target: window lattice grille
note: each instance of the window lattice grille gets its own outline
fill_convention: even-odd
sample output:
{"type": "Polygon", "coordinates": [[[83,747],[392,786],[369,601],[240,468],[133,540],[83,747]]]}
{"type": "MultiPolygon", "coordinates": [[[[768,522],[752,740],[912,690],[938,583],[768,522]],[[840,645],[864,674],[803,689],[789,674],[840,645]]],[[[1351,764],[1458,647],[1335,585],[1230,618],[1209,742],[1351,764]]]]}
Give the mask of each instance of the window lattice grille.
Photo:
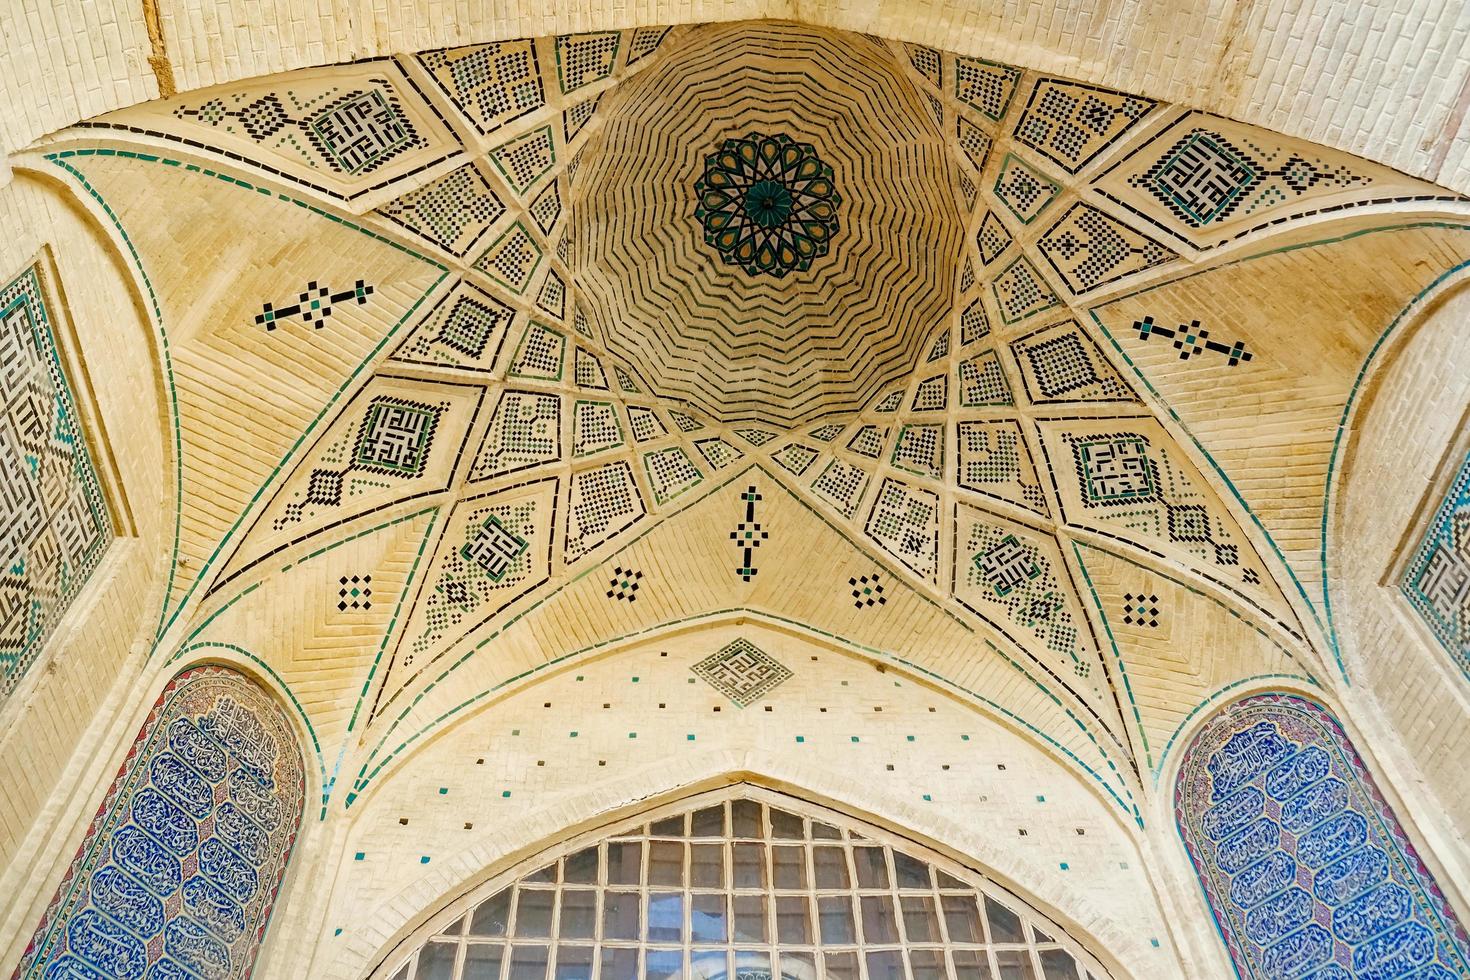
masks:
{"type": "Polygon", "coordinates": [[[746,793],[642,821],[603,839],[571,847],[564,855],[513,881],[503,876],[452,906],[452,922],[436,927],[407,958],[390,960],[390,980],[618,980],[688,977],[723,980],[1100,980],[1107,974],[1072,940],[1014,897],[960,868],[924,861],[823,811],[753,798],[746,793]]]}

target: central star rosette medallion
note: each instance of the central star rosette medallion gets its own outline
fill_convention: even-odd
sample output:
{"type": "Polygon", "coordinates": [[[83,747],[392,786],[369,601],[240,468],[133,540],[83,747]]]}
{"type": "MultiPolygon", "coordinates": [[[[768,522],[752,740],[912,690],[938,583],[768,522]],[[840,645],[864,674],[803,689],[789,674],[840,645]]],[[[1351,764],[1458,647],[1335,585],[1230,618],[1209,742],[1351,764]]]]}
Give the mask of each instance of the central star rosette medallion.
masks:
{"type": "Polygon", "coordinates": [[[750,276],[769,275],[780,278],[792,271],[808,271],[814,259],[825,255],[839,226],[838,209],[842,199],[835,186],[832,168],[820,159],[811,143],[797,143],[784,134],[755,134],[725,140],[721,147],[705,157],[705,170],[695,186],[699,201],[694,215],[703,225],[706,243],[714,247],[726,263],[741,266],[750,276]]]}

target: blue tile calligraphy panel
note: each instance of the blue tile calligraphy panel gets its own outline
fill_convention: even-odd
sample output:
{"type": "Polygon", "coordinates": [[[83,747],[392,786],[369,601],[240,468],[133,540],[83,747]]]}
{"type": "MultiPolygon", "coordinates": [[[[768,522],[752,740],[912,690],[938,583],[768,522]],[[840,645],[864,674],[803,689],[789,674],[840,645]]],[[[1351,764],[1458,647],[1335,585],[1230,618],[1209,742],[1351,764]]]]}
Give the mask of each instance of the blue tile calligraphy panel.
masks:
{"type": "Polygon", "coordinates": [[[280,707],[257,684],[224,667],[200,667],[175,676],[158,699],[31,942],[15,977],[54,980],[240,980],[249,976],[298,830],[304,791],[304,767],[296,738],[280,707]]]}
{"type": "Polygon", "coordinates": [[[1176,820],[1221,934],[1241,978],[1309,978],[1313,980],[1453,980],[1470,976],[1470,941],[1337,720],[1322,708],[1293,694],[1263,694],[1238,701],[1212,720],[1193,741],[1182,762],[1175,798],[1176,820]]]}

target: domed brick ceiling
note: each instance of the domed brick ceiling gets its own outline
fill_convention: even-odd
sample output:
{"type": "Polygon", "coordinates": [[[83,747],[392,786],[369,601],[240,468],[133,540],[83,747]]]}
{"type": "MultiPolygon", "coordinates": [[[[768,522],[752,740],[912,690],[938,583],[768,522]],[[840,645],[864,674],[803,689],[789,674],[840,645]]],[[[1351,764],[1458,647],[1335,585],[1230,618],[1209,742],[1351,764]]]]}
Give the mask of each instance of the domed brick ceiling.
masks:
{"type": "Polygon", "coordinates": [[[179,456],[178,542],[158,649],[248,648],[306,698],[325,751],[340,755],[342,805],[472,706],[547,669],[637,638],[748,616],[914,668],[956,695],[1025,727],[1127,814],[1191,709],[1251,673],[1310,678],[1319,670],[1320,519],[1329,450],[1361,356],[1392,311],[1366,302],[1344,304],[1333,283],[1362,280],[1384,296],[1412,296],[1425,286],[1381,251],[1461,253],[1459,229],[1374,227],[1388,203],[1444,201],[1446,192],[1363,160],[1207,114],[982,59],[858,35],[767,22],[518,39],[296,71],[136,106],[63,133],[28,159],[103,207],[156,308],[179,456]],[[1306,242],[1316,223],[1356,208],[1369,233],[1306,242]],[[1256,452],[1260,432],[1288,433],[1311,453],[1256,452]]]}
{"type": "Polygon", "coordinates": [[[919,91],[887,48],[867,39],[775,24],[705,27],[694,32],[663,62],[622,85],[606,99],[604,124],[581,157],[574,201],[573,269],[584,313],[594,331],[659,394],[688,404],[721,421],[762,421],[785,427],[859,408],[885,386],[906,376],[949,315],[962,230],[956,164],[919,91]]]}

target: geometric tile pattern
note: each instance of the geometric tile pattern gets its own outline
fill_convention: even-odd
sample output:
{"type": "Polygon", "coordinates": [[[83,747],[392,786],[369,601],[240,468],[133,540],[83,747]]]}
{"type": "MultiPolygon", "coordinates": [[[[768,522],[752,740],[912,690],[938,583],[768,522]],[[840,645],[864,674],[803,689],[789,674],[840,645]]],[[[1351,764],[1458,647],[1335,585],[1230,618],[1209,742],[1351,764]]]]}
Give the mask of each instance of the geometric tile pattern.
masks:
{"type": "Polygon", "coordinates": [[[303,486],[298,482],[271,526],[277,531],[307,521],[357,495],[364,486],[390,487],[381,480],[382,476],[413,481],[425,474],[441,416],[451,406],[447,403],[434,404],[380,394],[369,401],[355,428],[355,437],[349,429],[327,444],[318,461],[311,469],[303,486]]]}
{"type": "Polygon", "coordinates": [[[804,474],[819,454],[817,450],[794,442],[773,454],[773,460],[784,469],[798,476],[804,474]]]}
{"type": "Polygon", "coordinates": [[[1067,320],[1030,333],[1012,342],[1011,348],[1018,365],[1027,397],[1034,404],[1135,401],[1133,393],[1109,362],[1104,359],[1094,343],[1075,320],[1067,320]]]}
{"type": "Polygon", "coordinates": [[[56,346],[56,334],[42,293],[38,269],[34,265],[0,291],[0,699],[9,694],[39,654],[56,625],[91,576],[113,536],[111,519],[81,425],[73,392],[56,346]]]}
{"type": "Polygon", "coordinates": [[[473,268],[489,276],[502,285],[519,294],[525,292],[544,255],[541,247],[522,222],[517,221],[502,233],[498,239],[474,262],[473,268]]]}
{"type": "Polygon", "coordinates": [[[552,169],[557,160],[554,137],[549,125],[514,138],[490,151],[489,158],[517,194],[524,194],[537,181],[552,169]]]}
{"type": "MultiPolygon", "coordinates": [[[[447,155],[447,136],[396,80],[402,77],[391,62],[375,61],[363,66],[344,66],[293,73],[284,84],[250,83],[234,91],[205,98],[192,97],[173,102],[167,121],[183,131],[179,138],[226,147],[243,159],[276,169],[300,181],[328,179],[333,186],[353,189],[378,183],[384,173],[395,174],[442,159],[447,155]],[[291,172],[303,167],[314,173],[297,177],[291,172]]],[[[155,126],[165,123],[163,119],[149,119],[155,126]]]]}
{"type": "Polygon", "coordinates": [[[646,510],[629,465],[626,461],[616,461],[601,466],[573,473],[565,539],[565,561],[570,564],[635,523],[645,515],[646,510]]]}
{"type": "Polygon", "coordinates": [[[847,443],[846,450],[871,459],[877,459],[881,455],[889,433],[889,429],[871,425],[865,425],[858,430],[847,443]]]}
{"type": "Polygon", "coordinates": [[[491,132],[511,121],[536,110],[546,103],[534,42],[526,39],[427,52],[417,55],[418,59],[434,80],[482,134],[491,132]]]}
{"type": "Polygon", "coordinates": [[[462,282],[429,313],[393,356],[393,360],[411,363],[443,365],[484,372],[493,370],[507,332],[514,321],[515,309],[470,283],[462,282]]]}
{"type": "Polygon", "coordinates": [[[1060,186],[1027,165],[1017,157],[1006,155],[994,186],[996,196],[1022,223],[1030,224],[1060,190],[1060,186]]]}
{"type": "Polygon", "coordinates": [[[931,491],[914,488],[896,479],[886,478],[875,499],[866,527],[867,534],[882,547],[921,577],[931,581],[935,579],[938,563],[939,533],[938,521],[939,496],[931,491]]]}
{"type": "Polygon", "coordinates": [[[942,478],[944,466],[944,425],[906,425],[901,428],[891,459],[892,465],[911,473],[933,479],[942,478]]]}
{"type": "Polygon", "coordinates": [[[405,634],[404,657],[414,659],[439,646],[441,640],[460,636],[489,619],[535,585],[546,580],[549,570],[550,523],[558,481],[543,480],[526,487],[459,502],[450,517],[427,579],[428,585],[415,610],[415,619],[405,634]]]}
{"type": "Polygon", "coordinates": [[[661,506],[703,481],[703,476],[689,458],[685,450],[678,445],[644,454],[644,463],[656,503],[661,506]]]}
{"type": "Polygon", "coordinates": [[[992,282],[992,288],[1004,322],[1008,324],[1014,324],[1034,314],[1056,306],[1059,302],[1057,296],[1041,275],[1037,272],[1028,259],[1022,256],[1011,262],[992,282]]]}
{"type": "Polygon", "coordinates": [[[934,377],[922,380],[916,387],[911,406],[911,411],[942,411],[947,407],[948,395],[948,375],[939,375],[934,377]]]}
{"type": "Polygon", "coordinates": [[[572,435],[572,455],[579,458],[623,445],[625,440],[616,411],[612,402],[582,401],[575,402],[572,435]]]}
{"type": "Polygon", "coordinates": [[[1323,708],[1299,696],[1273,693],[1244,698],[1210,720],[1189,745],[1174,792],[1177,825],[1237,972],[1242,976],[1397,977],[1451,978],[1470,975],[1470,939],[1337,719],[1323,708]]]}
{"type": "Polygon", "coordinates": [[[381,213],[432,243],[461,258],[473,249],[492,223],[507,210],[474,164],[465,164],[380,208],[381,213]]]}
{"type": "Polygon", "coordinates": [[[1010,420],[995,421],[963,421],[958,424],[958,483],[961,487],[1019,505],[1044,516],[1047,512],[1045,499],[1029,452],[1018,423],[1010,420]]]}
{"type": "Polygon", "coordinates": [[[1017,141],[1041,153],[1071,173],[1075,173],[1125,133],[1157,104],[1150,100],[1068,81],[1044,79],[1037,83],[1015,128],[1015,136],[1017,141]]]}
{"type": "Polygon", "coordinates": [[[626,64],[633,65],[655,51],[671,31],[670,27],[647,26],[638,28],[634,31],[630,40],[626,64]]]}
{"type": "Polygon", "coordinates": [[[604,79],[612,73],[620,43],[620,34],[615,31],[586,34],[557,36],[555,46],[558,77],[562,93],[569,93],[585,85],[604,79]]]}
{"type": "Polygon", "coordinates": [[[163,690],[98,811],[77,856],[38,927],[15,975],[28,978],[213,978],[240,980],[250,975],[299,826],[304,796],[304,768],[294,729],[277,702],[254,682],[224,667],[200,667],[179,674],[163,690]]]}
{"type": "Polygon", "coordinates": [[[475,459],[470,475],[472,481],[502,475],[561,459],[561,398],[555,394],[524,391],[505,390],[495,408],[484,441],[475,459]]]}
{"type": "Polygon", "coordinates": [[[1037,247],[1073,293],[1080,294],[1175,258],[1176,253],[1094,207],[1080,202],[1074,204],[1045,234],[1037,243],[1037,247]]]}
{"type": "Polygon", "coordinates": [[[993,263],[1012,242],[1013,238],[993,211],[987,210],[976,234],[976,241],[982,262],[987,266],[993,263]]]}
{"type": "Polygon", "coordinates": [[[830,461],[812,484],[812,489],[815,494],[833,504],[844,517],[852,518],[862,498],[868,482],[868,474],[859,467],[839,459],[830,461]]]}
{"type": "Polygon", "coordinates": [[[1253,604],[1289,626],[1295,619],[1257,554],[1222,501],[1156,419],[1131,417],[1041,421],[1037,424],[1067,522],[1131,543],[1154,555],[1173,555],[1199,574],[1225,584],[1253,604]]]}
{"type": "Polygon", "coordinates": [[[628,406],[627,411],[630,425],[635,441],[644,442],[667,435],[667,430],[653,409],[642,406],[628,406]]]}
{"type": "Polygon", "coordinates": [[[1014,404],[1013,397],[998,357],[993,351],[986,350],[974,357],[958,364],[959,386],[959,399],[961,407],[1009,406],[1014,404]]]}
{"type": "Polygon", "coordinates": [[[955,97],[977,110],[991,120],[999,120],[1005,113],[1014,95],[1021,74],[1020,69],[975,58],[959,57],[955,59],[955,97]]]}
{"type": "Polygon", "coordinates": [[[738,638],[691,667],[693,673],[742,708],[757,702],[777,686],[794,676],[791,670],[744,638],[738,638]]]}
{"type": "Polygon", "coordinates": [[[1330,210],[1378,202],[1445,199],[1443,189],[1350,155],[1198,111],[1184,114],[1096,178],[1093,184],[1102,194],[1168,233],[1199,248],[1210,247],[1286,218],[1309,214],[1324,207],[1330,210]]]}
{"type": "Polygon", "coordinates": [[[563,369],[566,344],[566,337],[550,327],[532,320],[528,325],[508,369],[508,374],[512,377],[554,381],[561,380],[563,369]]]}
{"type": "Polygon", "coordinates": [[[1007,634],[1055,669],[1077,678],[1088,678],[1097,657],[1074,591],[1063,581],[1066,574],[1059,551],[1052,537],[961,504],[954,559],[956,567],[955,593],[960,602],[1007,634]]]}
{"type": "Polygon", "coordinates": [[[1462,672],[1470,679],[1470,456],[1466,457],[1430,521],[1420,545],[1401,578],[1399,587],[1432,634],[1462,672]]]}

